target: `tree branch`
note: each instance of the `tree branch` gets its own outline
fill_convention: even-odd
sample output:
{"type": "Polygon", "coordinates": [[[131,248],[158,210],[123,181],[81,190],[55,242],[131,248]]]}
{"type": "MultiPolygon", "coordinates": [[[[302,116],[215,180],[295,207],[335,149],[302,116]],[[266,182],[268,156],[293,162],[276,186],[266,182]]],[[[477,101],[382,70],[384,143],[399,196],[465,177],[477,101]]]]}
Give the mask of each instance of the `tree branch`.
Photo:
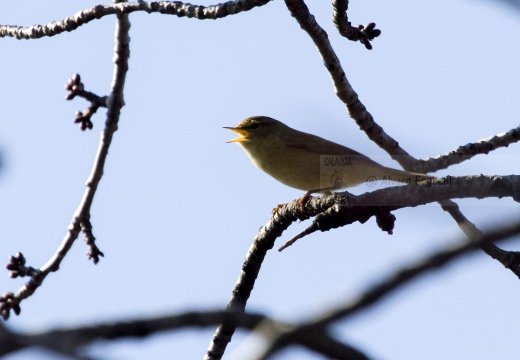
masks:
{"type": "Polygon", "coordinates": [[[97,111],[101,107],[106,107],[107,96],[101,97],[91,92],[84,89],[84,85],[79,74],[74,74],[68,82],[65,87],[70,93],[64,98],[67,100],[72,100],[77,96],[85,99],[91,103],[85,112],[76,111],[76,117],[74,123],[79,123],[82,131],[93,128],[91,118],[97,111]]]}
{"type": "Polygon", "coordinates": [[[412,157],[403,149],[399,145],[397,141],[384,132],[383,128],[376,123],[371,115],[359,99],[358,95],[353,89],[346,76],[339,59],[336,54],[329,40],[326,32],[318,24],[306,5],[303,0],[285,0],[286,4],[292,15],[298,22],[303,30],[307,32],[316,46],[332,79],[335,92],[338,97],[345,105],[350,115],[356,122],[360,129],[364,131],[368,137],[386,151],[407,170],[414,170],[414,165],[417,160],[412,157]]]}
{"type": "MultiPolygon", "coordinates": [[[[179,330],[189,328],[203,328],[217,324],[222,323],[253,331],[268,327],[275,327],[294,328],[294,325],[273,320],[260,313],[239,313],[221,310],[214,310],[210,311],[188,311],[181,313],[151,318],[134,319],[107,323],[103,322],[94,325],[65,328],[51,329],[30,334],[24,334],[10,331],[0,324],[0,357],[25,348],[34,347],[42,347],[58,353],[71,356],[78,355],[82,347],[87,346],[101,340],[107,340],[126,339],[130,337],[144,338],[164,331],[179,330]]],[[[308,336],[298,339],[300,345],[319,353],[336,358],[340,355],[350,355],[349,359],[368,359],[360,351],[351,346],[338,341],[328,334],[320,334],[320,336],[308,336]]]]}
{"type": "Polygon", "coordinates": [[[247,11],[259,6],[267,4],[270,0],[236,0],[210,6],[194,5],[177,1],[173,2],[147,2],[141,1],[130,3],[123,3],[108,5],[97,5],[89,9],[83,10],[70,17],[44,25],[37,25],[28,27],[4,25],[0,26],[0,37],[14,37],[18,39],[35,39],[48,36],[52,36],[60,34],[66,31],[70,32],[81,26],[86,24],[91,21],[101,18],[108,15],[117,15],[128,14],[138,11],[144,11],[148,13],[159,13],[167,15],[175,15],[179,17],[184,17],[200,19],[217,19],[247,11]]]}
{"type": "Polygon", "coordinates": [[[375,29],[375,23],[370,23],[365,27],[361,25],[357,25],[356,27],[351,26],[351,24],[348,20],[347,12],[348,6],[348,0],[332,0],[333,10],[333,21],[340,34],[341,35],[352,41],[360,41],[369,50],[373,49],[370,41],[379,36],[382,32],[378,29],[375,29]]]}
{"type": "Polygon", "coordinates": [[[419,160],[415,169],[420,172],[427,173],[447,168],[452,165],[458,164],[470,159],[475,156],[481,154],[487,154],[492,151],[502,147],[507,147],[511,144],[520,141],[520,126],[508,131],[479,141],[475,143],[471,143],[461,146],[451,151],[447,154],[424,160],[419,160]]]}
{"type": "MultiPolygon", "coordinates": [[[[481,249],[492,258],[498,261],[506,268],[510,270],[520,279],[520,252],[502,250],[492,243],[486,243],[481,246],[481,249]]],[[[444,211],[448,212],[457,223],[459,227],[470,240],[475,240],[481,237],[483,234],[480,230],[463,215],[458,205],[454,202],[450,200],[445,200],[441,201],[438,201],[444,211]]]]}
{"type": "Polygon", "coordinates": [[[93,325],[68,328],[51,329],[30,334],[22,334],[6,330],[0,338],[0,356],[25,348],[35,346],[41,346],[57,352],[71,355],[76,353],[79,348],[100,340],[107,340],[122,339],[130,337],[145,337],[164,331],[182,329],[190,327],[203,327],[212,326],[219,323],[228,323],[248,329],[253,329],[261,322],[267,319],[263,314],[238,314],[221,310],[212,311],[191,311],[152,318],[145,318],[111,322],[102,322],[93,325]],[[18,346],[3,346],[12,343],[18,346]]]}
{"type": "MultiPolygon", "coordinates": [[[[447,155],[433,159],[423,160],[418,160],[411,156],[398,145],[397,141],[388,135],[374,120],[372,116],[366,109],[349,83],[341,66],[340,62],[329,41],[326,33],[317,23],[309,11],[303,0],[286,0],[287,6],[302,28],[307,32],[314,42],[332,79],[337,96],[346,106],[350,115],[367,136],[384,150],[405,169],[424,173],[444,168],[451,164],[459,163],[479,153],[487,153],[499,147],[507,146],[511,143],[518,141],[519,135],[519,128],[513,129],[506,133],[482,141],[476,144],[470,144],[460,147],[447,155]]],[[[515,255],[511,261],[511,253],[503,251],[494,246],[488,246],[484,251],[512,270],[519,277],[520,269],[514,271],[519,256],[515,255]],[[507,264],[512,262],[516,264],[512,267],[507,264]]],[[[343,22],[339,18],[347,9],[347,0],[334,0],[336,22],[343,22]]],[[[303,235],[312,233],[308,228],[303,235]]],[[[451,212],[452,217],[458,215],[451,212]]],[[[463,216],[459,209],[457,213],[463,216]]],[[[289,242],[287,246],[293,244],[289,242]]]]}
{"type": "MultiPolygon", "coordinates": [[[[480,175],[471,177],[450,177],[435,179],[437,185],[428,186],[427,183],[419,186],[413,185],[392,187],[378,190],[358,196],[354,196],[350,193],[325,196],[315,205],[314,201],[321,198],[312,198],[306,203],[305,210],[313,215],[317,210],[313,208],[323,202],[335,204],[318,213],[310,227],[281,247],[280,251],[291,245],[297,240],[316,231],[325,231],[351,224],[357,221],[364,223],[371,217],[406,207],[414,207],[435,202],[441,202],[455,198],[465,198],[512,197],[515,201],[520,202],[520,175],[513,175],[501,177],[480,175]]],[[[294,208],[298,203],[294,201],[288,204],[288,208],[281,207],[278,212],[284,214],[294,208]]],[[[478,228],[472,232],[464,231],[468,236],[475,237],[479,235],[478,228]]],[[[456,203],[444,203],[450,206],[456,203]]],[[[467,229],[467,223],[463,228],[467,229]]],[[[458,221],[460,226],[462,221],[458,221]]]]}
{"type": "MultiPolygon", "coordinates": [[[[247,301],[252,291],[263,261],[268,250],[272,248],[276,239],[295,221],[308,219],[310,215],[313,216],[333,205],[328,198],[321,201],[316,201],[313,210],[309,211],[304,211],[300,205],[295,203],[284,206],[285,210],[276,212],[266,225],[261,228],[255,238],[248,251],[240,274],[236,284],[232,292],[232,296],[227,305],[228,310],[236,312],[244,312],[247,301]]],[[[221,324],[214,333],[213,337],[204,359],[208,360],[221,359],[229,342],[230,342],[235,330],[234,326],[227,324],[221,324]]]]}
{"type": "Polygon", "coordinates": [[[107,101],[107,117],[91,173],[86,183],[86,188],[82,199],[68,227],[68,231],[56,252],[50,260],[37,271],[33,272],[29,281],[20,288],[16,294],[6,293],[0,299],[0,314],[5,320],[9,318],[10,310],[14,309],[17,316],[20,311],[19,303],[32,295],[36,289],[40,286],[49,273],[58,270],[61,263],[81,231],[85,232],[87,243],[89,247],[88,256],[96,262],[102,254],[94,244],[94,238],[90,221],[90,211],[95,194],[102,175],[111,142],[119,120],[121,109],[124,105],[123,90],[128,67],[129,49],[129,38],[128,33],[130,25],[127,15],[118,15],[118,19],[115,34],[115,41],[114,72],[110,95],[107,101]]]}
{"type": "Polygon", "coordinates": [[[255,359],[266,359],[275,352],[290,344],[295,343],[303,334],[311,332],[318,333],[324,330],[334,322],[344,319],[379,302],[384,297],[408,284],[430,270],[438,269],[463,255],[476,250],[480,247],[493,242],[505,240],[520,234],[520,221],[512,225],[495,228],[487,232],[475,240],[461,242],[457,245],[435,253],[426,258],[396,272],[365,291],[362,295],[344,303],[319,315],[291,330],[280,331],[272,335],[262,354],[255,359]]]}
{"type": "MultiPolygon", "coordinates": [[[[346,196],[330,195],[310,199],[303,208],[296,200],[282,206],[265,226],[261,228],[246,256],[241,274],[234,288],[232,297],[228,305],[228,309],[234,311],[244,311],[246,303],[250,295],[264,258],[268,250],[274,246],[274,242],[290,225],[293,221],[306,219],[316,215],[314,222],[305,234],[309,234],[318,230],[325,231],[349,224],[355,221],[365,221],[372,216],[382,212],[387,212],[404,207],[412,207],[447,199],[456,198],[512,197],[520,203],[520,176],[513,176],[495,177],[481,176],[437,179],[434,184],[419,186],[400,186],[379,190],[356,197],[350,194],[346,196]]],[[[220,359],[235,330],[233,326],[221,325],[215,333],[207,353],[205,359],[220,359]]]]}

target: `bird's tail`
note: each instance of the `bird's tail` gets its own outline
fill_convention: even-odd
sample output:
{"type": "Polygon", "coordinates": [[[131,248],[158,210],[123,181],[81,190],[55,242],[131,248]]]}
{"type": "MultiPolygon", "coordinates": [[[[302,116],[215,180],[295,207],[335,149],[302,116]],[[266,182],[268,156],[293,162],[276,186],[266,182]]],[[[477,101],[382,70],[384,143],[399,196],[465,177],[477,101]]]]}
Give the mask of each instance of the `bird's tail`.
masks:
{"type": "Polygon", "coordinates": [[[400,183],[410,185],[414,184],[418,184],[422,182],[427,180],[431,180],[436,178],[435,176],[419,173],[407,171],[388,168],[385,167],[379,174],[374,176],[379,180],[383,180],[381,181],[400,183]]]}

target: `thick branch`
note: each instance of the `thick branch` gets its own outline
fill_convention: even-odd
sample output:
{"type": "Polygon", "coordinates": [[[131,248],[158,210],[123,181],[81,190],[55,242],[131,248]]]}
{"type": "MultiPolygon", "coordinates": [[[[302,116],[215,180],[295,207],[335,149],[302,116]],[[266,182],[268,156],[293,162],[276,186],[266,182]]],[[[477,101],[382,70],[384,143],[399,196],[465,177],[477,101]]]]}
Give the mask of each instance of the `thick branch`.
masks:
{"type": "MultiPolygon", "coordinates": [[[[293,204],[294,209],[289,206],[284,206],[285,209],[290,209],[295,211],[277,211],[271,220],[264,226],[260,230],[250,247],[247,254],[240,274],[236,284],[232,292],[232,296],[227,306],[228,310],[236,312],[244,312],[247,301],[252,291],[263,261],[268,250],[272,248],[276,239],[295,221],[308,219],[309,216],[313,216],[333,205],[331,202],[322,201],[317,203],[314,209],[314,213],[304,212],[300,205],[293,204]]],[[[221,324],[217,329],[210,344],[205,357],[206,360],[221,359],[228,344],[230,342],[235,330],[234,326],[227,324],[221,324]]]]}
{"type": "Polygon", "coordinates": [[[115,15],[128,14],[137,11],[144,11],[148,13],[158,13],[198,19],[217,19],[253,9],[253,8],[267,4],[270,0],[236,0],[210,6],[193,5],[176,1],[174,2],[143,2],[123,3],[108,5],[97,5],[92,8],[81,11],[70,17],[44,25],[38,25],[27,27],[4,25],[0,26],[0,37],[14,37],[18,39],[35,39],[48,36],[53,36],[67,31],[69,32],[89,22],[103,17],[109,15],[115,15]]]}
{"type": "MultiPolygon", "coordinates": [[[[392,187],[378,190],[358,196],[331,195],[320,198],[313,198],[307,202],[305,210],[314,213],[314,206],[320,206],[321,202],[334,204],[318,214],[311,225],[303,233],[298,235],[282,246],[281,251],[303,237],[317,231],[325,231],[351,224],[358,221],[364,223],[372,216],[406,207],[414,207],[435,202],[441,202],[456,198],[467,198],[510,197],[520,203],[520,175],[513,175],[501,177],[497,176],[480,176],[469,177],[449,177],[437,179],[430,185],[413,185],[392,187]]],[[[289,208],[282,207],[278,212],[284,214],[294,208],[296,201],[288,204],[289,208]]],[[[469,237],[475,237],[480,233],[469,234],[465,232],[469,237]]]]}
{"type": "Polygon", "coordinates": [[[317,48],[332,79],[335,92],[338,97],[346,106],[350,115],[369,138],[385,150],[406,169],[412,170],[416,160],[400,147],[397,141],[384,132],[383,128],[376,123],[371,115],[360,101],[358,95],[351,86],[346,76],[339,59],[336,54],[329,40],[326,32],[319,26],[314,17],[309,11],[303,0],[285,0],[286,4],[292,15],[298,22],[304,31],[306,31],[313,41],[317,48]]]}
{"type": "MultiPolygon", "coordinates": [[[[131,337],[143,338],[165,331],[177,330],[196,327],[202,328],[222,323],[257,332],[260,328],[283,327],[288,329],[296,327],[292,324],[279,322],[258,313],[236,313],[220,310],[212,311],[192,311],[152,318],[133,319],[108,323],[104,322],[97,324],[72,328],[52,329],[30,334],[23,334],[9,331],[0,324],[0,357],[25,348],[39,346],[65,355],[77,355],[82,351],[82,347],[90,345],[99,340],[108,340],[125,339],[131,337]]],[[[306,348],[333,358],[367,359],[360,351],[351,346],[338,341],[325,332],[316,336],[310,336],[311,334],[298,338],[297,342],[306,348]]]]}
{"type": "Polygon", "coordinates": [[[100,340],[107,340],[122,339],[130,337],[144,337],[156,334],[163,331],[181,329],[192,327],[206,327],[221,323],[228,323],[248,329],[254,329],[258,324],[267,318],[262,314],[242,314],[238,315],[230,312],[217,310],[215,311],[192,311],[153,318],[134,319],[109,323],[105,322],[87,326],[81,326],[73,328],[51,329],[30,334],[23,334],[7,331],[0,338],[0,356],[25,348],[33,346],[41,346],[57,352],[68,354],[74,354],[80,347],[88,345],[100,340]],[[18,345],[10,347],[2,346],[10,343],[18,345]]]}
{"type": "MultiPolygon", "coordinates": [[[[513,197],[516,201],[520,201],[520,176],[489,177],[483,176],[438,179],[436,185],[411,186],[401,186],[379,190],[356,197],[332,195],[310,199],[303,208],[296,200],[280,207],[271,220],[260,230],[248,252],[239,278],[235,286],[228,308],[233,311],[244,311],[246,303],[252,290],[264,258],[268,250],[274,246],[274,242],[290,225],[293,221],[306,219],[318,215],[311,226],[314,231],[325,231],[345,225],[361,219],[365,221],[371,216],[383,210],[389,211],[404,207],[412,207],[447,199],[456,198],[513,197]]],[[[220,359],[235,330],[233,326],[221,325],[215,333],[207,353],[205,359],[220,359]]]]}

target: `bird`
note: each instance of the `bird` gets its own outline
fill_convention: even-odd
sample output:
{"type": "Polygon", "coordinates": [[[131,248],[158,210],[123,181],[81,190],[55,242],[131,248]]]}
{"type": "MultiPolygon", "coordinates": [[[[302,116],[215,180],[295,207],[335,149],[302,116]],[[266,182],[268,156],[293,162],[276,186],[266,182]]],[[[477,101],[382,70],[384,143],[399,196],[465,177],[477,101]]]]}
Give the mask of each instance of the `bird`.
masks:
{"type": "Polygon", "coordinates": [[[372,160],[368,157],[350,148],[311,134],[296,130],[275,119],[265,116],[253,116],[245,119],[233,127],[223,127],[239,134],[238,138],[229,141],[226,143],[238,143],[244,150],[255,166],[283,184],[293,188],[305,191],[304,196],[297,201],[303,204],[313,193],[330,193],[367,182],[373,183],[378,180],[386,180],[390,183],[399,183],[410,184],[433,178],[433,176],[386,167],[372,160]]]}

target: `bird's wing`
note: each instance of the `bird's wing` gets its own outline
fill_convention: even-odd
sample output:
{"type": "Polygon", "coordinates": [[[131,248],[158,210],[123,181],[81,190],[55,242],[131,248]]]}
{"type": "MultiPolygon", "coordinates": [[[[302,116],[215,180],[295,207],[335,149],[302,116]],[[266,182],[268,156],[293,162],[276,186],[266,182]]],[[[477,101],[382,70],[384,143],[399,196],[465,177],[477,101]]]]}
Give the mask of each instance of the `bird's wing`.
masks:
{"type": "Polygon", "coordinates": [[[298,131],[298,135],[293,137],[289,136],[284,136],[283,140],[289,148],[297,149],[321,155],[332,155],[355,156],[366,157],[358,152],[345,146],[333,142],[314,135],[298,131]]]}

